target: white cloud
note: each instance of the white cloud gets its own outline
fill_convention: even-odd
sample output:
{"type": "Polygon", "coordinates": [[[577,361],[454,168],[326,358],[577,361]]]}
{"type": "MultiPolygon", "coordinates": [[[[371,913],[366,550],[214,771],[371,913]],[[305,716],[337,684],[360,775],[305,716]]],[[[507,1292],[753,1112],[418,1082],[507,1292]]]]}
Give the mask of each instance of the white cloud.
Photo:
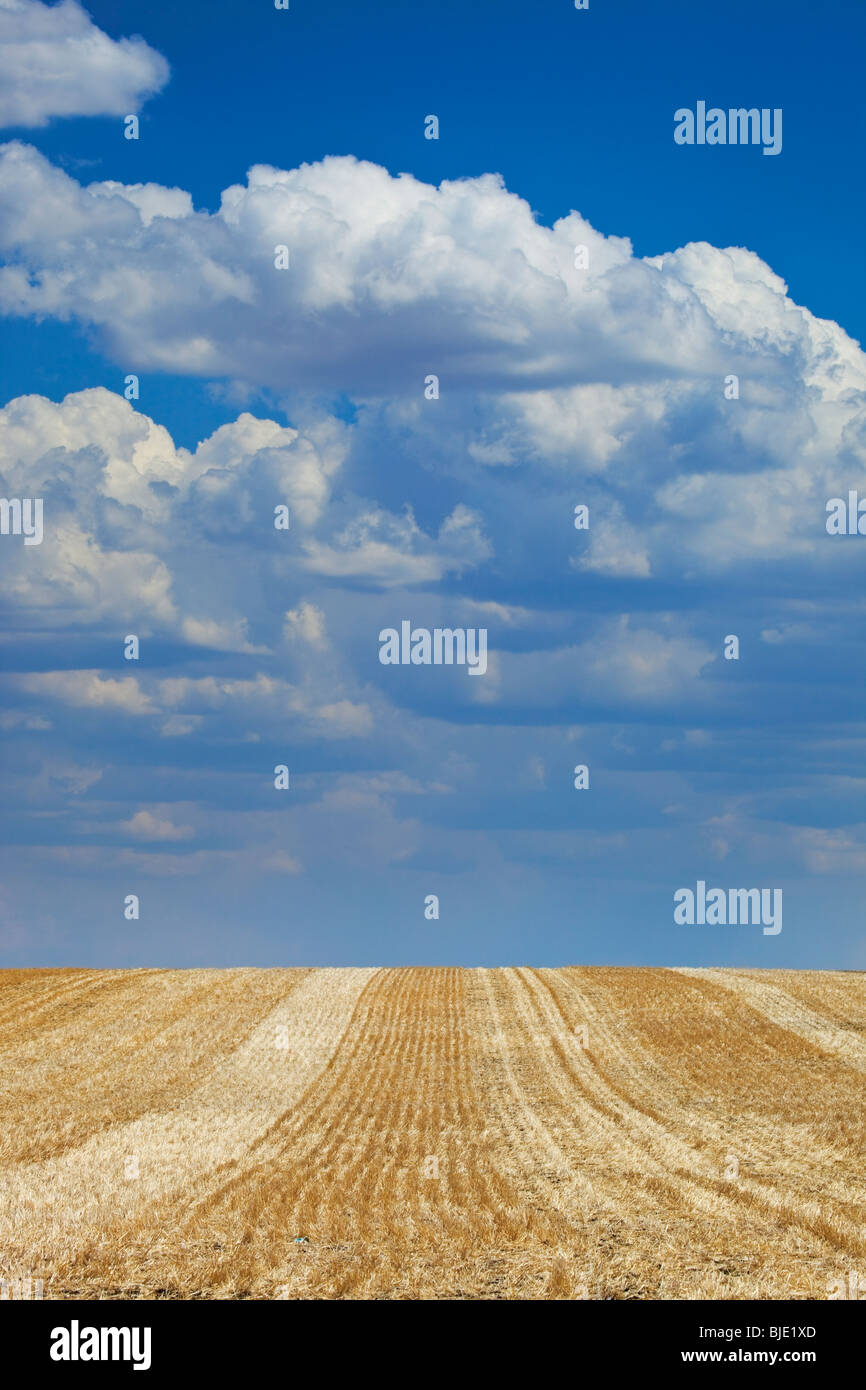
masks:
{"type": "Polygon", "coordinates": [[[315,648],[322,648],[327,644],[325,617],[323,611],[313,603],[305,600],[295,608],[286,612],[284,618],[284,634],[288,640],[298,640],[315,648]]]}
{"type": "Polygon", "coordinates": [[[195,619],[190,617],[182,620],[181,631],[184,638],[190,645],[207,647],[218,650],[239,652],[249,654],[262,654],[268,649],[251,644],[248,639],[247,621],[241,618],[225,621],[214,619],[195,619]]]}
{"type": "Polygon", "coordinates": [[[15,729],[21,729],[31,732],[41,732],[53,728],[52,722],[40,716],[34,716],[24,711],[13,710],[0,715],[0,729],[7,731],[15,729]]]}
{"type": "Polygon", "coordinates": [[[113,40],[93,23],[85,9],[73,0],[50,6],[35,0],[0,0],[0,126],[44,127],[52,117],[96,116],[101,115],[121,117],[137,111],[145,98],[160,90],[168,80],[170,70],[165,59],[138,37],[113,40]]]}
{"type": "MultiPolygon", "coordinates": [[[[791,302],[783,281],[751,251],[693,244],[657,258],[636,259],[627,240],[599,235],[575,212],[548,228],[494,175],[429,185],[346,156],[286,171],[255,165],[245,183],[226,190],[217,213],[196,212],[184,190],[103,182],[83,187],[29,146],[13,143],[0,150],[0,246],[10,262],[0,271],[0,304],[10,313],[71,316],[99,330],[105,347],[123,363],[226,378],[226,390],[272,389],[301,404],[317,392],[348,392],[363,406],[353,427],[311,409],[301,431],[243,414],[188,454],[143,417],[109,408],[118,444],[103,481],[105,492],[155,520],[173,504],[161,481],[178,486],[204,531],[216,541],[258,522],[263,497],[286,502],[301,536],[284,547],[322,579],[390,586],[434,583],[498,554],[496,535],[466,499],[434,539],[414,519],[372,498],[327,524],[337,474],[353,447],[419,461],[419,467],[458,478],[495,502],[493,484],[504,467],[514,480],[507,502],[527,526],[540,505],[539,474],[593,505],[593,530],[574,566],[606,576],[663,577],[673,569],[711,571],[793,554],[825,564],[823,509],[826,498],[866,477],[866,360],[844,331],[791,302]],[[423,378],[434,369],[440,379],[440,400],[424,400],[423,378]],[[290,243],[291,270],[274,270],[273,247],[290,243]],[[725,400],[722,385],[729,372],[740,376],[740,399],[725,400]],[[573,246],[590,246],[590,270],[574,269],[573,246]]],[[[79,431],[68,408],[71,450],[88,413],[108,408],[79,392],[79,431]]],[[[196,611],[183,616],[218,621],[221,614],[196,611]]],[[[25,451],[30,422],[21,408],[25,451]]],[[[76,468],[95,467],[82,453],[76,468]]]]}
{"type": "Polygon", "coordinates": [[[148,227],[156,217],[177,218],[190,218],[194,211],[191,195],[186,191],[176,187],[170,188],[151,183],[125,185],[118,181],[106,180],[89,186],[90,192],[97,196],[109,198],[117,197],[131,203],[138,209],[143,226],[148,227]]]}
{"type": "Polygon", "coordinates": [[[66,794],[74,796],[81,795],[101,780],[104,771],[99,767],[79,765],[69,761],[56,759],[45,764],[40,775],[34,782],[34,792],[38,795],[45,792],[54,793],[58,787],[66,794]]]}
{"type": "Polygon", "coordinates": [[[509,627],[524,627],[532,623],[544,622],[544,615],[522,607],[491,601],[482,601],[466,599],[463,604],[473,624],[482,625],[491,621],[509,627]]]}
{"type": "Polygon", "coordinates": [[[113,618],[129,632],[156,625],[175,631],[191,644],[255,654],[264,648],[248,639],[246,615],[234,611],[238,576],[222,567],[207,574],[187,561],[193,550],[209,543],[243,539],[259,553],[276,534],[287,535],[284,553],[293,555],[288,533],[274,533],[274,506],[287,504],[294,524],[310,529],[321,516],[346,449],[345,426],[327,419],[315,421],[309,435],[245,413],[201,443],[194,452],[176,446],[168,432],[115,393],[95,388],[71,394],[58,404],[37,395],[14,398],[0,412],[0,487],[6,497],[43,497],[44,537],[39,548],[7,545],[0,550],[4,589],[19,609],[44,622],[113,618]],[[176,594],[179,568],[187,571],[176,594]]]}
{"type": "Polygon", "coordinates": [[[461,505],[445,518],[435,540],[421,531],[410,508],[400,517],[378,508],[362,512],[329,544],[313,541],[305,543],[305,567],[313,574],[344,579],[363,579],[385,587],[401,586],[437,581],[449,572],[458,574],[490,557],[491,548],[483,533],[480,516],[461,505]]]}
{"type": "Polygon", "coordinates": [[[283,851],[276,851],[272,854],[265,856],[262,862],[262,868],[268,871],[293,875],[300,873],[303,869],[301,862],[296,858],[283,851]]]}
{"type": "MultiPolygon", "coordinates": [[[[605,620],[584,642],[551,650],[496,653],[499,684],[495,699],[500,703],[540,709],[569,704],[577,698],[596,706],[606,702],[652,705],[697,697],[696,684],[704,667],[714,658],[712,651],[687,633],[635,625],[626,614],[612,620],[605,620]]],[[[483,687],[487,677],[475,684],[483,687]]]]}
{"type": "Polygon", "coordinates": [[[651,570],[643,534],[625,520],[622,505],[614,502],[589,531],[589,544],[588,553],[579,557],[572,557],[571,564],[572,568],[588,570],[616,578],[649,578],[651,570]]]}
{"type": "MultiPolygon", "coordinates": [[[[442,183],[438,188],[350,157],[333,157],[289,171],[254,165],[245,184],[225,189],[218,212],[185,214],[172,189],[171,215],[148,219],[138,188],[127,194],[118,183],[83,187],[31,148],[13,143],[2,150],[0,184],[7,210],[0,223],[0,245],[11,261],[0,279],[0,300],[10,313],[66,313],[100,328],[111,350],[146,367],[223,376],[284,390],[287,382],[384,397],[406,388],[421,395],[425,375],[436,370],[444,393],[473,381],[490,389],[540,389],[605,381],[646,380],[648,373],[701,375],[721,369],[720,335],[707,305],[686,282],[692,263],[636,261],[626,239],[601,236],[575,212],[548,228],[538,225],[527,203],[508,191],[496,174],[442,183]],[[574,269],[573,247],[579,240],[592,246],[591,272],[574,269]],[[274,269],[274,246],[290,245],[291,269],[274,269]],[[57,224],[65,226],[62,247],[56,239],[57,224]]],[[[621,417],[621,407],[598,406],[609,431],[621,417]]]]}
{"type": "Polygon", "coordinates": [[[203,721],[202,717],[189,715],[185,716],[171,715],[161,723],[160,732],[163,737],[185,737],[193,733],[199,728],[203,721]]]}
{"type": "Polygon", "coordinates": [[[134,814],[131,818],[119,823],[119,829],[136,838],[150,842],[175,842],[191,838],[195,832],[190,826],[175,826],[169,818],[161,819],[146,809],[142,809],[134,814]]]}
{"type": "MultiPolygon", "coordinates": [[[[17,622],[39,630],[24,659],[78,642],[82,667],[113,656],[118,670],[55,670],[3,677],[7,690],[37,706],[12,727],[39,731],[45,704],[67,739],[80,739],[77,764],[56,763],[66,796],[87,792],[93,727],[132,715],[150,717],[135,730],[156,754],[151,782],[123,812],[125,832],[143,843],[118,861],[165,875],[243,868],[293,874],[346,853],[359,867],[409,862],[437,841],[428,823],[430,792],[489,797],[500,769],[503,791],[566,787],[556,769],[594,755],[589,733],[613,718],[610,755],[638,769],[648,747],[693,762],[713,713],[758,715],[762,677],[747,661],[739,681],[703,679],[725,633],[760,602],[761,658],[773,671],[772,701],[797,686],[784,667],[803,631],[828,645],[832,700],[843,694],[827,629],[859,554],[823,534],[823,501],[862,479],[864,357],[842,331],[792,304],[782,281],[750,252],[693,246],[647,261],[636,260],[627,241],[598,235],[576,213],[547,229],[493,176],[432,186],[345,158],[286,172],[256,167],[214,215],[195,211],[185,190],[109,181],[82,187],[24,145],[0,151],[0,302],[9,312],[77,319],[123,366],[225,376],[213,390],[240,411],[270,387],[292,425],[243,412],[190,450],[121,397],[99,388],[57,402],[22,396],[0,411],[0,483],[6,496],[45,496],[45,541],[37,548],[3,540],[0,561],[17,622]],[[490,625],[489,674],[475,682],[455,672],[385,671],[376,660],[377,632],[405,615],[422,624],[490,625]],[[264,797],[268,826],[251,853],[148,853],[147,844],[197,836],[163,807],[140,808],[173,774],[178,795],[222,799],[226,840],[249,833],[249,798],[264,797]],[[313,738],[319,742],[308,783],[273,816],[272,764],[313,738]],[[612,579],[637,578],[641,613],[617,614],[612,579]],[[131,676],[120,647],[125,632],[140,633],[143,659],[131,676]],[[350,425],[326,412],[339,392],[356,406],[350,425]],[[690,579],[727,568],[736,582],[711,588],[690,579]],[[290,243],[292,271],[274,271],[273,245],[290,243]],[[721,386],[727,372],[740,374],[740,399],[727,402],[721,386]],[[590,272],[574,271],[573,244],[590,245],[590,272]],[[590,532],[573,531],[575,503],[590,506],[590,532]],[[273,507],[288,504],[292,528],[275,532],[273,507]],[[805,627],[793,605],[807,591],[815,599],[805,627]],[[427,373],[440,375],[440,400],[423,399],[427,373]],[[403,819],[401,797],[413,794],[420,822],[403,819]],[[686,615],[653,613],[651,602],[685,605],[686,615]],[[365,741],[344,761],[340,739],[365,741]],[[811,586],[813,565],[835,582],[811,586]],[[745,567],[760,562],[760,588],[745,567]]],[[[658,794],[719,856],[739,852],[753,828],[730,816],[699,818],[685,784],[658,794]]],[[[860,870],[863,848],[859,832],[809,832],[792,846],[814,872],[860,870]]],[[[601,828],[586,854],[622,854],[628,841],[601,828]]],[[[102,866],[119,862],[88,846],[68,850],[69,862],[102,866]]],[[[39,790],[55,817],[58,783],[39,790]]]]}
{"type": "Polygon", "coordinates": [[[88,613],[92,619],[115,614],[130,621],[143,614],[170,625],[177,616],[170,596],[171,576],[165,564],[154,555],[133,550],[116,552],[103,549],[95,538],[72,521],[54,525],[41,544],[39,565],[29,565],[19,552],[5,555],[6,592],[20,610],[54,610],[64,607],[88,613]]]}
{"type": "MultiPolygon", "coordinates": [[[[0,245],[10,262],[0,277],[0,300],[9,312],[69,314],[98,328],[120,360],[185,373],[208,374],[285,391],[286,386],[343,389],[360,396],[411,399],[433,417],[448,396],[466,387],[516,395],[507,412],[554,455],[580,453],[602,470],[633,428],[661,410],[659,386],[689,381],[720,386],[725,372],[743,373],[743,402],[781,385],[786,364],[828,400],[844,404],[846,391],[866,384],[862,355],[842,330],[792,303],[781,280],[752,251],[693,244],[664,256],[637,260],[627,239],[600,235],[575,211],[548,228],[537,223],[528,205],[492,174],[432,186],[345,155],[286,171],[254,165],[245,184],[226,188],[217,213],[195,212],[184,190],[106,182],[82,186],[29,146],[11,142],[0,154],[0,245]],[[440,377],[442,400],[423,402],[423,378],[433,370],[440,377]],[[579,240],[591,246],[590,270],[574,269],[573,246],[579,240]],[[290,245],[291,269],[274,269],[274,246],[290,245]]],[[[480,467],[514,462],[518,436],[481,429],[470,443],[480,467]]]]}
{"type": "Polygon", "coordinates": [[[364,736],[372,732],[374,725],[372,713],[369,707],[363,704],[354,704],[346,699],[320,707],[317,714],[322,726],[322,731],[326,736],[335,738],[364,736]]]}
{"type": "Polygon", "coordinates": [[[860,824],[845,830],[829,829],[821,827],[807,827],[794,832],[796,842],[807,868],[814,874],[853,875],[866,873],[866,825],[860,824]]]}
{"type": "MultiPolygon", "coordinates": [[[[347,698],[329,700],[325,692],[334,695],[333,682],[324,672],[319,682],[314,668],[307,675],[305,685],[301,687],[259,672],[253,678],[223,679],[212,677],[170,677],[156,681],[150,697],[160,709],[175,711],[181,717],[206,711],[237,721],[254,717],[258,722],[258,730],[284,731],[289,715],[294,733],[330,739],[367,737],[375,727],[372,712],[367,703],[347,698]]],[[[183,723],[171,723],[164,733],[175,734],[188,732],[183,723]]]]}
{"type": "Polygon", "coordinates": [[[18,688],[28,693],[80,708],[113,710],[132,715],[146,715],[154,712],[154,708],[135,677],[104,678],[96,670],[68,670],[35,673],[8,678],[18,688]]]}

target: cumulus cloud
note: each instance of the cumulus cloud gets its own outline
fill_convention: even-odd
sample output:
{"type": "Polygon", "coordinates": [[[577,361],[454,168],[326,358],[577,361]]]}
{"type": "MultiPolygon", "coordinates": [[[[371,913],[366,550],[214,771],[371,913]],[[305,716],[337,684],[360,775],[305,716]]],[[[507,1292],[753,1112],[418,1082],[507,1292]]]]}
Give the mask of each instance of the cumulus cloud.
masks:
{"type": "Polygon", "coordinates": [[[326,643],[326,623],[324,613],[315,604],[305,600],[294,609],[287,611],[284,617],[284,632],[288,641],[299,640],[316,648],[323,648],[326,643]]]}
{"type": "Polygon", "coordinates": [[[241,618],[225,622],[214,619],[204,619],[184,618],[181,627],[182,636],[193,646],[198,645],[226,651],[233,651],[250,654],[260,654],[268,649],[262,647],[256,647],[248,641],[246,620],[241,618]]]}
{"type": "Polygon", "coordinates": [[[162,819],[143,808],[127,820],[120,822],[119,829],[134,838],[150,842],[162,842],[181,841],[191,838],[194,833],[193,828],[188,826],[175,826],[169,818],[162,819]]]}
{"type": "MultiPolygon", "coordinates": [[[[156,717],[161,737],[184,737],[200,731],[238,740],[251,733],[257,742],[263,735],[281,737],[289,723],[295,737],[330,740],[367,738],[376,726],[371,704],[340,690],[347,683],[309,673],[303,685],[298,686],[260,671],[249,677],[182,676],[160,677],[151,675],[112,677],[90,670],[65,670],[6,675],[2,684],[10,692],[48,703],[111,716],[156,717]]],[[[40,723],[30,723],[33,729],[47,727],[40,723]]]]}
{"type": "Polygon", "coordinates": [[[112,39],[95,25],[84,8],[73,0],[50,6],[37,0],[0,0],[0,126],[44,127],[52,117],[99,116],[124,116],[137,111],[144,99],[159,91],[169,79],[169,66],[165,59],[140,37],[112,39]]]}
{"type": "Polygon", "coordinates": [[[807,827],[797,833],[796,840],[805,863],[811,872],[818,874],[866,874],[866,825],[858,824],[844,830],[831,830],[821,827],[807,827]]]}
{"type": "Polygon", "coordinates": [[[39,732],[48,730],[52,728],[51,722],[43,717],[29,714],[25,711],[14,710],[3,713],[0,717],[0,730],[6,731],[15,730],[24,730],[32,732],[39,732]]]}
{"type": "Polygon", "coordinates": [[[27,693],[85,709],[112,711],[138,716],[151,714],[154,708],[135,677],[112,678],[103,676],[95,669],[41,672],[10,678],[16,686],[27,693]]]}
{"type": "Polygon", "coordinates": [[[157,681],[152,696],[161,709],[185,712],[211,711],[257,722],[259,728],[279,728],[290,716],[296,729],[325,738],[360,737],[369,733],[374,725],[371,711],[365,703],[347,699],[328,701],[313,678],[302,688],[259,671],[253,678],[219,679],[215,677],[172,677],[157,681]]]}
{"type": "MultiPolygon", "coordinates": [[[[135,735],[160,767],[123,816],[141,862],[172,838],[153,871],[172,875],[210,866],[168,802],[207,793],[241,808],[219,827],[227,842],[256,841],[256,872],[309,873],[348,846],[352,862],[405,866],[436,842],[446,864],[455,857],[430,831],[435,817],[473,828],[473,854],[490,825],[524,825],[548,814],[556,833],[532,827],[542,853],[568,858],[575,812],[567,771],[578,758],[592,762],[596,849],[623,858],[632,842],[620,826],[633,798],[611,798],[611,766],[692,768],[707,738],[704,756],[747,777],[759,755],[718,735],[727,726],[784,716],[795,724],[805,641],[810,644],[807,719],[854,719],[850,662],[863,612],[839,606],[860,556],[825,536],[824,501],[864,482],[864,356],[840,329],[790,302],[784,283],[750,251],[694,246],[640,261],[626,240],[599,235],[576,212],[548,229],[494,175],[431,186],[346,157],[287,171],[255,167],[213,214],[196,211],[184,190],[106,182],[83,187],[23,145],[0,153],[0,303],[8,312],[78,320],[125,364],[223,378],[222,399],[236,416],[189,450],[130,403],[99,387],[55,401],[22,396],[0,410],[0,484],[6,496],[45,497],[45,538],[37,548],[4,538],[0,562],[17,621],[33,633],[33,669],[4,677],[10,724],[30,753],[37,736],[136,716],[135,735]],[[487,626],[488,673],[476,681],[455,670],[381,667],[376,634],[406,617],[421,626],[487,626]],[[45,670],[47,645],[58,632],[88,655],[63,656],[73,670],[45,670]],[[292,762],[292,794],[274,815],[272,766],[292,762]],[[120,650],[124,632],[142,635],[142,662],[131,675],[120,650]],[[723,634],[743,634],[742,663],[720,661],[723,634]],[[291,246],[291,270],[274,269],[275,244],[291,246]],[[573,529],[575,504],[589,506],[589,531],[573,529]],[[575,243],[590,246],[590,269],[574,267],[575,243]],[[281,420],[257,417],[255,400],[269,399],[281,420]],[[740,375],[739,399],[723,395],[726,374],[740,375]],[[423,396],[428,373],[440,377],[439,399],[423,396]],[[290,527],[274,529],[275,506],[289,507],[290,527]]],[[[720,811],[715,793],[699,809],[685,774],[643,798],[652,852],[687,819],[701,854],[738,855],[754,826],[720,811]]],[[[859,831],[808,831],[794,847],[812,873],[862,867],[859,831]]],[[[845,734],[820,759],[845,763],[854,737],[845,734]]],[[[522,829],[499,843],[505,861],[518,852],[522,829]]]]}
{"type": "Polygon", "coordinates": [[[671,631],[638,623],[626,614],[614,620],[602,621],[581,643],[562,645],[553,650],[500,654],[497,663],[496,699],[521,708],[572,707],[576,698],[590,707],[640,704],[644,708],[667,703],[675,704],[683,697],[697,698],[697,683],[702,672],[715,656],[706,645],[683,631],[671,631]]]}
{"type": "Polygon", "coordinates": [[[313,574],[345,579],[361,579],[389,587],[435,581],[450,572],[459,574],[489,557],[491,549],[484,536],[479,516],[461,504],[445,519],[436,538],[429,537],[419,528],[410,508],[401,518],[377,508],[363,511],[329,544],[312,541],[305,545],[305,567],[313,574]]]}
{"type": "MultiPolygon", "coordinates": [[[[269,487],[309,529],[331,503],[335,476],[353,446],[376,468],[383,454],[460,481],[489,498],[493,516],[466,497],[435,538],[410,505],[401,513],[372,496],[327,536],[304,534],[300,546],[310,574],[389,586],[436,581],[499,554],[495,509],[519,508],[528,541],[545,499],[524,482],[523,469],[544,475],[560,491],[580,481],[578,500],[594,504],[595,527],[585,552],[564,559],[579,571],[636,580],[791,555],[819,559],[824,501],[866,477],[866,360],[843,330],[791,302],[784,282],[751,251],[696,243],[658,257],[636,259],[627,240],[598,234],[576,211],[547,229],[496,175],[431,185],[350,157],[333,157],[289,171],[254,165],[245,184],[226,189],[217,213],[197,212],[183,190],[105,182],[82,186],[26,145],[12,143],[0,152],[0,247],[9,262],[0,272],[0,304],[9,314],[70,316],[98,331],[106,351],[149,368],[222,378],[240,392],[269,388],[289,404],[348,393],[363,407],[353,428],[321,410],[309,410],[300,431],[243,414],[187,455],[172,449],[190,508],[213,539],[233,536],[269,487]],[[513,490],[496,495],[487,484],[505,469],[514,475],[513,490]],[[425,400],[422,383],[432,371],[440,378],[440,399],[425,400]],[[274,269],[274,246],[290,245],[291,269],[274,269]],[[740,377],[739,399],[726,400],[722,384],[731,373],[740,377]],[[577,243],[590,247],[589,269],[575,268],[577,243]]],[[[112,463],[112,484],[149,517],[168,503],[147,462],[166,447],[155,425],[130,456],[112,463]]]]}
{"type": "MultiPolygon", "coordinates": [[[[590,383],[617,384],[720,372],[724,363],[760,346],[814,355],[814,321],[801,313],[775,335],[748,335],[739,347],[719,300],[760,282],[754,310],[773,323],[790,311],[783,287],[753,255],[703,248],[698,256],[636,260],[626,239],[601,236],[576,211],[546,229],[495,174],[431,185],[351,157],[335,157],[287,171],[257,165],[250,169],[246,184],[226,188],[217,213],[189,212],[174,190],[147,196],[115,182],[82,186],[29,146],[5,145],[0,162],[0,188],[7,209],[0,223],[0,245],[10,262],[0,278],[0,301],[7,312],[70,315],[99,329],[108,348],[147,367],[227,377],[274,388],[333,386],[372,396],[420,389],[428,372],[439,374],[443,392],[464,388],[536,390],[590,383]],[[574,244],[590,246],[590,269],[575,268],[574,244]],[[290,246],[290,269],[274,268],[277,245],[290,246]],[[159,199],[172,199],[166,215],[150,216],[159,199]],[[64,225],[63,246],[55,238],[58,221],[64,225]]],[[[598,405],[608,432],[621,419],[622,405],[598,405]]]]}
{"type": "Polygon", "coordinates": [[[86,611],[92,620],[112,616],[125,625],[139,621],[177,630],[192,644],[249,652],[263,649],[248,639],[245,615],[233,612],[232,588],[237,576],[225,571],[205,576],[193,569],[177,606],[178,569],[188,545],[242,541],[262,549],[266,537],[274,537],[274,507],[287,505],[295,521],[309,526],[320,517],[345,449],[340,421],[320,421],[314,439],[270,420],[259,420],[246,413],[202,442],[195,452],[176,447],[168,432],[119,396],[101,387],[74,393],[58,404],[39,396],[17,397],[0,411],[0,483],[5,497],[42,497],[45,521],[44,536],[35,565],[23,547],[5,546],[0,556],[5,588],[19,608],[50,622],[62,611],[65,622],[86,611]]]}
{"type": "Polygon", "coordinates": [[[34,795],[38,797],[46,792],[59,790],[67,796],[81,796],[101,780],[103,773],[99,767],[77,765],[67,760],[59,759],[44,765],[41,773],[34,781],[34,795]]]}
{"type": "Polygon", "coordinates": [[[262,862],[262,867],[270,872],[294,875],[302,872],[303,866],[297,858],[283,851],[279,850],[265,856],[262,862]]]}
{"type": "Polygon", "coordinates": [[[581,557],[572,557],[571,564],[574,568],[591,570],[614,577],[631,577],[644,578],[650,576],[650,563],[645,546],[642,532],[625,520],[622,505],[614,501],[591,530],[588,554],[581,557]]]}

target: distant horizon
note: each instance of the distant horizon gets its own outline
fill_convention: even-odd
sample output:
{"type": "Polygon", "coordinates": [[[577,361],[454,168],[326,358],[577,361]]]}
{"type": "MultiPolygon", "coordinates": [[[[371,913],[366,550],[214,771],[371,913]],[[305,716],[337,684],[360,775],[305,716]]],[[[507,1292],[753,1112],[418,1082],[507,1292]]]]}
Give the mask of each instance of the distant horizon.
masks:
{"type": "Polygon", "coordinates": [[[768,973],[790,973],[865,974],[864,970],[827,967],[817,970],[807,968],[790,970],[785,967],[755,967],[740,965],[705,967],[686,965],[638,965],[599,963],[588,964],[578,961],[564,962],[558,966],[539,967],[526,961],[468,966],[458,964],[446,965],[430,965],[422,963],[399,965],[348,962],[344,965],[302,966],[278,964],[267,966],[229,965],[214,966],[206,964],[182,966],[168,965],[111,967],[68,965],[16,967],[0,966],[0,975],[30,970],[42,973],[77,971],[96,973],[145,970],[158,972],[165,971],[291,970],[295,969],[336,970],[363,968],[378,970],[434,970],[447,968],[466,971],[483,970],[534,969],[542,968],[559,969],[674,970],[747,970],[768,973]]]}

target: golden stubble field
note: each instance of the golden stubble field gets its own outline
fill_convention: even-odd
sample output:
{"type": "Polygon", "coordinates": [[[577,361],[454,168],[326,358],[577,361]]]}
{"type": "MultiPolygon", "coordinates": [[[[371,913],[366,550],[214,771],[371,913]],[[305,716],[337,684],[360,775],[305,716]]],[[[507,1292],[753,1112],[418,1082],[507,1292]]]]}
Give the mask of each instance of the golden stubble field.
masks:
{"type": "Polygon", "coordinates": [[[45,1298],[819,1298],[866,1275],[864,1136],[866,1129],[866,977],[863,973],[605,968],[40,971],[0,972],[0,1278],[42,1279],[45,1298]]]}

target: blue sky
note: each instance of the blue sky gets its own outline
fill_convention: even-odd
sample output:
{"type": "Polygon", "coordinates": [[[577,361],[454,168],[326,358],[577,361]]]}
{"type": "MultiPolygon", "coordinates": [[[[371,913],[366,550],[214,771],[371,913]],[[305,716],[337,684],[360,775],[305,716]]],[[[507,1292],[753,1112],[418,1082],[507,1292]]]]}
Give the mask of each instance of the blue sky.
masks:
{"type": "Polygon", "coordinates": [[[5,964],[675,963],[866,967],[863,536],[827,536],[825,501],[866,485],[864,464],[862,4],[611,4],[312,4],[95,4],[54,14],[28,0],[5,0],[0,25],[39,60],[15,64],[3,118],[0,302],[4,347],[0,449],[3,497],[45,497],[44,543],[0,536],[4,599],[0,712],[5,780],[0,956],[5,964]],[[380,665],[377,633],[406,619],[420,626],[486,626],[492,655],[489,673],[380,665]],[[701,879],[714,886],[783,888],[784,928],[675,926],[672,893],[701,879]],[[697,104],[783,109],[783,150],[675,145],[672,113],[697,104]],[[290,505],[291,530],[274,532],[273,503],[290,505]],[[123,660],[125,634],[140,635],[140,661],[123,660]],[[275,244],[291,245],[291,269],[273,268],[275,244]],[[140,139],[122,138],[126,113],[139,113],[140,139]],[[590,506],[590,530],[573,529],[576,503],[590,506]],[[273,767],[290,766],[290,790],[274,790],[273,767]],[[740,660],[723,659],[725,635],[740,636],[740,660]],[[125,895],[140,896],[140,920],[123,919],[125,895]],[[573,789],[576,764],[590,766],[590,789],[573,789]],[[139,376],[140,398],[123,400],[126,374],[139,376]],[[439,116],[440,139],[423,139],[427,114],[439,116]],[[427,374],[440,376],[440,399],[424,399],[427,374]],[[440,897],[439,920],[424,920],[426,895],[440,897]],[[572,263],[575,244],[588,246],[588,272],[572,263]],[[723,395],[729,373],[739,376],[739,400],[723,395]]]}

